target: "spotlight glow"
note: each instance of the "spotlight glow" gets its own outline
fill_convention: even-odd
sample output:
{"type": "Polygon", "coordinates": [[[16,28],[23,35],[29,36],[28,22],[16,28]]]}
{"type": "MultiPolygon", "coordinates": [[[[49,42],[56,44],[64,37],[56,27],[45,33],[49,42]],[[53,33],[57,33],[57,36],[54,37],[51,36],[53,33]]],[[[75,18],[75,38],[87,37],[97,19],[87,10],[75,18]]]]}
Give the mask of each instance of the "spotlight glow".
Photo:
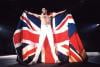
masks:
{"type": "Polygon", "coordinates": [[[97,27],[100,26],[100,24],[96,24],[97,27]]]}

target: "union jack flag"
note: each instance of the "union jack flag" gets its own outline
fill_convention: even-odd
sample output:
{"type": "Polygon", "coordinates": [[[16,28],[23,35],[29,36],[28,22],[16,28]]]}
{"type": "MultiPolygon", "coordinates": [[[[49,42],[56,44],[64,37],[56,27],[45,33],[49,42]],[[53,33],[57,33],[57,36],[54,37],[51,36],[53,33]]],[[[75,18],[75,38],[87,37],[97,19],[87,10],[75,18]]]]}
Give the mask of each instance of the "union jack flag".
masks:
{"type": "Polygon", "coordinates": [[[16,49],[16,52],[18,56],[17,58],[18,62],[28,64],[36,63],[40,62],[45,63],[54,63],[67,62],[65,63],[70,62],[68,63],[76,62],[80,62],[84,61],[84,60],[86,57],[85,50],[79,37],[78,33],[77,33],[74,20],[71,14],[64,12],[55,16],[56,17],[52,18],[52,22],[51,25],[45,28],[44,27],[44,32],[42,29],[41,31],[42,25],[40,19],[35,17],[35,16],[29,14],[25,12],[24,11],[21,17],[20,16],[20,20],[19,22],[16,30],[14,34],[13,39],[14,45],[16,49]],[[45,30],[49,30],[49,32],[48,32],[45,30]],[[43,38],[43,35],[47,35],[45,36],[43,38]]]}

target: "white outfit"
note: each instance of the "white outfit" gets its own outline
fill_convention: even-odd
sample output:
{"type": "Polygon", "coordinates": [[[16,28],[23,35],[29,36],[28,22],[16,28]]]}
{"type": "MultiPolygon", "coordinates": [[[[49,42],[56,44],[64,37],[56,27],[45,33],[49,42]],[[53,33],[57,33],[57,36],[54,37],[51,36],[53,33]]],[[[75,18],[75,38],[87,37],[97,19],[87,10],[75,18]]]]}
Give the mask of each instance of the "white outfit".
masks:
{"type": "Polygon", "coordinates": [[[55,49],[54,42],[53,32],[50,24],[46,25],[45,24],[41,24],[41,30],[40,34],[38,47],[36,51],[36,54],[33,60],[33,62],[37,62],[38,58],[43,47],[46,36],[48,38],[51,49],[51,51],[55,59],[56,59],[55,62],[58,62],[58,56],[57,58],[55,51],[56,53],[55,49]]]}

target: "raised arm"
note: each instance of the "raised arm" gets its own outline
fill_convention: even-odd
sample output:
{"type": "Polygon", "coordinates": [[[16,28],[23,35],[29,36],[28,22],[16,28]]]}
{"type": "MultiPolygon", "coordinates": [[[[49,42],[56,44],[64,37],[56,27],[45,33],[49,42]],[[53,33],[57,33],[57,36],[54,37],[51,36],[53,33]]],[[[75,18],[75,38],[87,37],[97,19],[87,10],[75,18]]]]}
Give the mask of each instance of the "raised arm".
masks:
{"type": "Polygon", "coordinates": [[[64,11],[56,12],[58,13],[54,12],[53,16],[55,16],[62,13],[66,11],[67,10],[62,10],[64,11]]]}
{"type": "Polygon", "coordinates": [[[33,13],[26,11],[25,12],[38,18],[41,16],[35,13],[33,13]]]}

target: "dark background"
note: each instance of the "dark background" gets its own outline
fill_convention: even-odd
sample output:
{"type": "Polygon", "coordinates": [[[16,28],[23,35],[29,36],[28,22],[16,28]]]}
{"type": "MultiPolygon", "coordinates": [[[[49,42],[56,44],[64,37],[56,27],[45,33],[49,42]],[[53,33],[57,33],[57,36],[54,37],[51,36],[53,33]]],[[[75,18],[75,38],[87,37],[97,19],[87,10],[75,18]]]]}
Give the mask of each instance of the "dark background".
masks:
{"type": "Polygon", "coordinates": [[[55,11],[55,12],[66,9],[67,10],[72,13],[74,19],[76,23],[77,28],[81,39],[83,43],[86,50],[86,51],[91,52],[100,51],[100,26],[96,27],[92,27],[94,28],[91,27],[97,25],[95,24],[100,24],[100,0],[0,0],[0,55],[13,54],[15,54],[15,50],[13,45],[12,38],[14,32],[16,28],[17,24],[19,20],[19,18],[23,11],[26,10],[37,13],[40,13],[41,12],[41,8],[45,7],[49,12],[55,11]]]}

